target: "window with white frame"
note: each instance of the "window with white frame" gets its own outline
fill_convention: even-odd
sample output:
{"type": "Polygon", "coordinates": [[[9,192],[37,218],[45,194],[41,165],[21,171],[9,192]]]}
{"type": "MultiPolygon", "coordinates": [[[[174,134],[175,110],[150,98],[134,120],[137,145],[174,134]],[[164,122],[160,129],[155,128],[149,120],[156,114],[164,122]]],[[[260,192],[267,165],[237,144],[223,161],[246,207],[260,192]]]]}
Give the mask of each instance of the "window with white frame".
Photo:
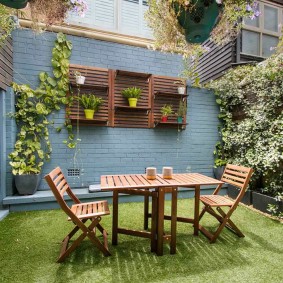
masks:
{"type": "Polygon", "coordinates": [[[146,38],[150,38],[152,37],[150,28],[148,27],[144,18],[144,14],[148,8],[147,0],[86,0],[88,6],[88,10],[84,18],[70,14],[67,21],[72,24],[109,31],[115,32],[123,34],[137,36],[146,38]]]}
{"type": "Polygon", "coordinates": [[[283,11],[282,6],[275,5],[268,2],[259,2],[259,9],[262,15],[253,20],[248,18],[244,20],[244,25],[242,31],[242,45],[241,52],[244,54],[256,56],[261,57],[268,57],[274,53],[274,49],[273,48],[277,46],[281,31],[283,19],[283,11]]]}

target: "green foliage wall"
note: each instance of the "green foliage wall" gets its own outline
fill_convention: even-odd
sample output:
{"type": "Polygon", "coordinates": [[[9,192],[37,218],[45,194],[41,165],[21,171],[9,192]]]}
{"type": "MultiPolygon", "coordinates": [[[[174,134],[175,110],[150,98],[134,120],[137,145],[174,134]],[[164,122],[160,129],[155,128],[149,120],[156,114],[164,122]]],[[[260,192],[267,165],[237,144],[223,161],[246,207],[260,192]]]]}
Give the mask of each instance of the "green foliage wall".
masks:
{"type": "Polygon", "coordinates": [[[282,112],[283,106],[283,54],[281,53],[266,60],[256,66],[242,66],[235,69],[231,70],[219,80],[211,83],[211,87],[215,90],[217,97],[217,102],[220,106],[220,113],[219,117],[223,123],[221,131],[224,155],[228,162],[244,165],[251,167],[255,170],[253,187],[261,188],[272,195],[276,195],[280,192],[283,192],[283,116],[282,112]],[[238,111],[242,114],[242,119],[236,119],[235,117],[238,111]]]}

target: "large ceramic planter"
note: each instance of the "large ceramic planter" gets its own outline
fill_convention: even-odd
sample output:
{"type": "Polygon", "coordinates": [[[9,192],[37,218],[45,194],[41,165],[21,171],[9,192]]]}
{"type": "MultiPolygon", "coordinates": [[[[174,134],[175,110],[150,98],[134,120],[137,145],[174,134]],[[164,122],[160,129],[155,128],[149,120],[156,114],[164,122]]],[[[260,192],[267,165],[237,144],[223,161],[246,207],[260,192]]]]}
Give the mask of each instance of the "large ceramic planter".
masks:
{"type": "MultiPolygon", "coordinates": [[[[228,184],[227,191],[229,197],[233,199],[236,199],[240,191],[241,190],[232,185],[228,184]]],[[[248,190],[247,190],[244,195],[241,201],[243,203],[247,205],[251,205],[252,203],[252,191],[248,190]]]]}
{"type": "Polygon", "coordinates": [[[213,173],[215,178],[219,180],[220,180],[223,174],[225,167],[226,166],[223,166],[219,167],[213,168],[213,173]]]}
{"type": "Polygon", "coordinates": [[[22,175],[15,175],[15,183],[17,190],[20,195],[31,195],[35,193],[40,183],[41,179],[41,175],[39,174],[24,174],[22,175]]]}
{"type": "Polygon", "coordinates": [[[129,106],[132,107],[136,107],[137,105],[137,98],[128,98],[129,106]]]}
{"type": "Polygon", "coordinates": [[[94,112],[96,111],[89,109],[84,109],[85,114],[85,118],[88,119],[93,119],[94,115],[94,112]]]}
{"type": "Polygon", "coordinates": [[[266,213],[271,214],[267,209],[268,208],[268,204],[277,205],[279,206],[279,211],[283,212],[283,201],[279,201],[279,202],[274,198],[257,192],[253,192],[252,194],[253,202],[253,207],[261,211],[266,213]]]}

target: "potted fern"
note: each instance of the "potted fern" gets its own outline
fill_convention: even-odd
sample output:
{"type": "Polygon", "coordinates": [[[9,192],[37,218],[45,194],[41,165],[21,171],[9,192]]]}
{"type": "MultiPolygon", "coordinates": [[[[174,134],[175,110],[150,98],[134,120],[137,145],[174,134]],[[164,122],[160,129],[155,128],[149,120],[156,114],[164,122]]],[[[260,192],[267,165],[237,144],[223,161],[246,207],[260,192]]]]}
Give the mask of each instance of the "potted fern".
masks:
{"type": "Polygon", "coordinates": [[[94,113],[98,111],[99,108],[103,102],[103,99],[95,96],[94,94],[82,94],[82,96],[80,97],[78,97],[80,104],[84,109],[86,119],[93,119],[94,115],[94,113]]]}
{"type": "Polygon", "coordinates": [[[161,120],[163,122],[167,122],[168,118],[169,115],[173,113],[172,106],[173,105],[167,105],[165,104],[161,109],[161,111],[160,109],[162,115],[161,120]]]}
{"type": "Polygon", "coordinates": [[[128,99],[129,105],[131,107],[136,107],[137,105],[137,101],[140,97],[142,90],[142,89],[135,87],[130,87],[132,88],[127,88],[123,90],[122,91],[122,95],[126,98],[128,99]]]}

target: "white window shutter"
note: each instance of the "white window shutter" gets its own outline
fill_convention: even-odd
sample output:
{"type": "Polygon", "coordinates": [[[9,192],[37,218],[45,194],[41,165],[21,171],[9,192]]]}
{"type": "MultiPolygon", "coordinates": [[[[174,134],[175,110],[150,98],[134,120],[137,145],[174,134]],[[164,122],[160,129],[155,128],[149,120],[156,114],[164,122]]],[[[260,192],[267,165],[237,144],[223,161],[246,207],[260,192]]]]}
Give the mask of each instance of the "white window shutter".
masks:
{"type": "Polygon", "coordinates": [[[121,3],[121,32],[134,35],[138,35],[140,32],[139,26],[140,20],[139,4],[139,0],[122,0],[121,3]]]}
{"type": "Polygon", "coordinates": [[[116,29],[116,15],[115,11],[116,9],[117,1],[113,0],[90,0],[95,3],[94,4],[94,9],[93,13],[94,17],[94,24],[95,26],[112,30],[116,29]]]}

